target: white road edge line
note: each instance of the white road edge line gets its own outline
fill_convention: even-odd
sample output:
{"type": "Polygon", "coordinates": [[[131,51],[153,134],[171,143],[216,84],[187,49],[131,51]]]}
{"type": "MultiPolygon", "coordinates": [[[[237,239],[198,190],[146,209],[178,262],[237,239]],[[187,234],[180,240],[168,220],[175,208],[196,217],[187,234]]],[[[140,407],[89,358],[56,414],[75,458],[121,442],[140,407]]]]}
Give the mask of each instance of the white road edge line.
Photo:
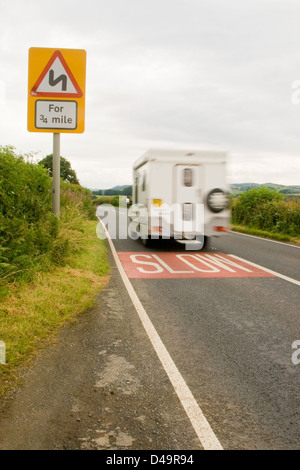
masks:
{"type": "Polygon", "coordinates": [[[290,243],[286,242],[280,242],[280,241],[262,237],[256,235],[252,235],[236,231],[232,230],[229,230],[228,233],[240,235],[248,237],[254,238],[265,241],[274,243],[279,244],[290,247],[300,249],[300,246],[294,245],[290,243]]]}
{"type": "Polygon", "coordinates": [[[229,256],[243,262],[248,264],[259,269],[269,273],[275,276],[283,279],[289,282],[297,285],[300,286],[300,281],[294,279],[277,272],[269,269],[262,266],[249,261],[235,255],[231,254],[229,256]]]}
{"type": "Polygon", "coordinates": [[[172,359],[149,318],[124,270],[107,229],[100,219],[108,241],[115,261],[122,279],[141,321],[144,328],[169,378],[186,413],[193,427],[204,450],[223,450],[221,445],[187,385],[172,359]]]}

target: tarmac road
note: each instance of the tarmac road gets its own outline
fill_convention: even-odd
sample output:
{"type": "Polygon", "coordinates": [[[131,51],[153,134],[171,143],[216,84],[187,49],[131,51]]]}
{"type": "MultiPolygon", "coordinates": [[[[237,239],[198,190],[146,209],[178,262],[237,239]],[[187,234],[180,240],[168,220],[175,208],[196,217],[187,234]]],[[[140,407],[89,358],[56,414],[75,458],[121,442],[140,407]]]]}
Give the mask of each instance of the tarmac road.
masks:
{"type": "MultiPolygon", "coordinates": [[[[215,258],[197,258],[182,256],[182,247],[159,244],[150,249],[144,248],[140,242],[129,239],[114,240],[114,246],[130,278],[130,282],[161,340],[211,428],[213,434],[224,449],[299,449],[300,423],[300,366],[292,361],[292,343],[300,338],[299,313],[299,284],[291,282],[300,279],[300,249],[233,233],[214,241],[206,254],[215,258]],[[250,265],[247,260],[274,273],[250,265]],[[229,258],[230,253],[239,258],[229,258]],[[274,272],[287,277],[278,277],[274,272]]],[[[46,349],[24,373],[23,384],[2,406],[0,417],[0,449],[174,450],[200,450],[206,447],[204,439],[200,439],[150,341],[122,281],[111,252],[112,275],[109,283],[99,294],[96,307],[80,317],[77,323],[62,329],[57,342],[46,349]]]]}

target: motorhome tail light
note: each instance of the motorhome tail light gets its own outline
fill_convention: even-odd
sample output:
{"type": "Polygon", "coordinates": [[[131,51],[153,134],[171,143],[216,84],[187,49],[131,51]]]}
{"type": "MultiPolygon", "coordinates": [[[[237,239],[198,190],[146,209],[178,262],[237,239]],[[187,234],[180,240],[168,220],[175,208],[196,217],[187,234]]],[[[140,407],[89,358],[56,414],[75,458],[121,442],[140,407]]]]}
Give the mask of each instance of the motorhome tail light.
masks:
{"type": "Polygon", "coordinates": [[[162,227],[160,226],[154,226],[152,227],[151,228],[151,233],[161,233],[162,231],[162,227]]]}
{"type": "Polygon", "coordinates": [[[209,192],[209,193],[207,197],[207,204],[210,210],[215,213],[221,212],[223,210],[228,207],[229,200],[227,195],[226,192],[220,189],[216,188],[209,192]]]}
{"type": "Polygon", "coordinates": [[[156,208],[158,208],[162,206],[162,200],[160,199],[152,199],[152,206],[156,208]]]}
{"type": "Polygon", "coordinates": [[[215,226],[214,229],[214,231],[219,232],[228,232],[228,228],[223,226],[215,226]]]}

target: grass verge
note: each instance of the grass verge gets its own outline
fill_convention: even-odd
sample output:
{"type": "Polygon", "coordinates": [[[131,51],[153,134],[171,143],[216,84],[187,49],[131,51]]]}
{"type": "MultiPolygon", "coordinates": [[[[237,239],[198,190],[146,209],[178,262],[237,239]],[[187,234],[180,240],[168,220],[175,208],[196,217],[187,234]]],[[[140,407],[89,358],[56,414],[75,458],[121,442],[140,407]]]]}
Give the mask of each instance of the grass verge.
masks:
{"type": "Polygon", "coordinates": [[[106,242],[98,238],[96,234],[96,221],[86,221],[84,227],[80,250],[68,258],[64,266],[53,267],[49,272],[37,272],[30,283],[20,282],[10,286],[9,295],[1,299],[0,314],[0,340],[5,342],[6,350],[6,364],[0,364],[0,396],[4,396],[6,392],[16,384],[19,367],[28,364],[41,348],[54,340],[59,328],[67,323],[75,320],[82,313],[94,305],[96,295],[107,282],[109,277],[109,265],[107,259],[107,253],[106,242]]]}
{"type": "Polygon", "coordinates": [[[300,245],[300,239],[285,234],[275,233],[270,232],[252,228],[243,225],[239,225],[233,224],[232,223],[231,230],[234,231],[251,235],[278,241],[285,242],[294,243],[292,244],[300,245]]]}

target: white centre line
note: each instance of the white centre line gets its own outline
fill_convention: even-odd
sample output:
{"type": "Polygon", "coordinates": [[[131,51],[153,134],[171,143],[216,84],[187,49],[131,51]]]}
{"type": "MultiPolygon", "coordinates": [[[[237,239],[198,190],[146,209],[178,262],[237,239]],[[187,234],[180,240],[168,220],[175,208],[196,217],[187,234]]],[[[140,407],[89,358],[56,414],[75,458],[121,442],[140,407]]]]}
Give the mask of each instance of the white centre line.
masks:
{"type": "Polygon", "coordinates": [[[159,336],[146,312],[124,270],[109,234],[101,220],[100,220],[110,246],[114,259],[126,288],[146,332],[172,384],[183,407],[193,427],[204,450],[223,450],[221,445],[186,383],[159,336]]]}

